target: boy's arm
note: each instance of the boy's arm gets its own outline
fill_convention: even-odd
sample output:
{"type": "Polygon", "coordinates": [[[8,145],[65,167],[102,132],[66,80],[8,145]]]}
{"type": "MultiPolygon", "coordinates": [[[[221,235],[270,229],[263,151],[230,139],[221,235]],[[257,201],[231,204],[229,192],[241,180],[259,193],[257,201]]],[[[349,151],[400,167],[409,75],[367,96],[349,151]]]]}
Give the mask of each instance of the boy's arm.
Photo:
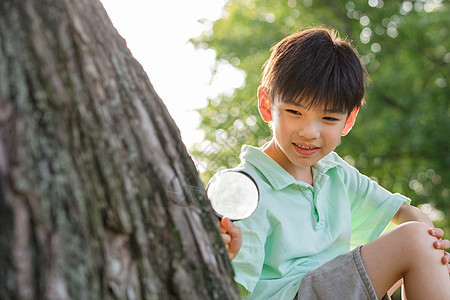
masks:
{"type": "Polygon", "coordinates": [[[409,221],[414,221],[421,222],[427,224],[430,228],[434,227],[434,225],[432,221],[419,209],[418,208],[408,204],[403,203],[395,215],[392,220],[392,222],[398,225],[409,221]]]}

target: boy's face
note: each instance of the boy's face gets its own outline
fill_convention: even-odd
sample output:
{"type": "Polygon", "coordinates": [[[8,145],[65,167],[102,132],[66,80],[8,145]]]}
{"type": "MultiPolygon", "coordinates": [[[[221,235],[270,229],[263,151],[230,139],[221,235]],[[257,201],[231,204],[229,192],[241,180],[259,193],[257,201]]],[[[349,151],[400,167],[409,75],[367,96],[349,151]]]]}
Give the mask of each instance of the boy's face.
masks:
{"type": "Polygon", "coordinates": [[[339,144],[341,136],[346,134],[350,129],[353,124],[356,117],[356,112],[349,115],[345,112],[329,112],[318,109],[310,109],[300,105],[283,103],[279,101],[272,103],[263,95],[259,97],[259,106],[262,117],[267,122],[271,122],[274,138],[266,153],[270,156],[285,169],[295,177],[300,169],[307,170],[315,163],[335,149],[339,144]]]}

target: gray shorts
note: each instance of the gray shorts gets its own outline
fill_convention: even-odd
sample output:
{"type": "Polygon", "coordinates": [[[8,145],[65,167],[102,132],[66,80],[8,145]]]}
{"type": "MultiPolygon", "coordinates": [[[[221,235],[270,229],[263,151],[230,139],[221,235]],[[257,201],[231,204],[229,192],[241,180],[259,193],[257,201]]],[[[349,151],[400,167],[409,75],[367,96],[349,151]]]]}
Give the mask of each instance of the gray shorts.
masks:
{"type": "MultiPolygon", "coordinates": [[[[314,270],[307,273],[302,279],[297,299],[307,300],[330,299],[363,300],[377,300],[376,294],[364,267],[360,252],[361,246],[352,251],[337,257],[314,270]]],[[[381,300],[387,300],[391,298],[386,294],[381,300]]]]}

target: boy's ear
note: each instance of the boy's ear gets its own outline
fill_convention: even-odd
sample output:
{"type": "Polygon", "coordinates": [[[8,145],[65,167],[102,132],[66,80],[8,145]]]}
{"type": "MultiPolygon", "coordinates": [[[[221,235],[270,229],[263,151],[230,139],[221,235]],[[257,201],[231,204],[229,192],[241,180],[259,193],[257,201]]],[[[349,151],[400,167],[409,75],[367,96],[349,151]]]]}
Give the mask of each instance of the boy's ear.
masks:
{"type": "Polygon", "coordinates": [[[357,107],[351,112],[347,118],[346,123],[343,130],[342,135],[342,136],[346,136],[349,133],[353,126],[356,120],[357,115],[359,111],[359,107],[357,107]]]}
{"type": "Polygon", "coordinates": [[[269,122],[272,121],[271,104],[270,100],[263,86],[259,86],[257,91],[258,97],[258,105],[259,111],[262,117],[265,122],[269,122]]]}

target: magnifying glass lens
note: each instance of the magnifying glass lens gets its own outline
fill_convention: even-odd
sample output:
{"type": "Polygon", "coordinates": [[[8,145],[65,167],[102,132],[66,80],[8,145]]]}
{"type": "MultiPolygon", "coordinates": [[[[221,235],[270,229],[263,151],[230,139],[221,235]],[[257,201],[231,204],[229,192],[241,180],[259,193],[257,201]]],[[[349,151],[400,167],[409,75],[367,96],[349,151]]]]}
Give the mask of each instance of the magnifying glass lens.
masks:
{"type": "Polygon", "coordinates": [[[233,221],[240,220],[247,218],[255,211],[259,200],[259,192],[256,184],[252,178],[247,173],[232,171],[226,171],[213,176],[207,186],[207,195],[216,214],[221,218],[226,217],[233,221]]]}

